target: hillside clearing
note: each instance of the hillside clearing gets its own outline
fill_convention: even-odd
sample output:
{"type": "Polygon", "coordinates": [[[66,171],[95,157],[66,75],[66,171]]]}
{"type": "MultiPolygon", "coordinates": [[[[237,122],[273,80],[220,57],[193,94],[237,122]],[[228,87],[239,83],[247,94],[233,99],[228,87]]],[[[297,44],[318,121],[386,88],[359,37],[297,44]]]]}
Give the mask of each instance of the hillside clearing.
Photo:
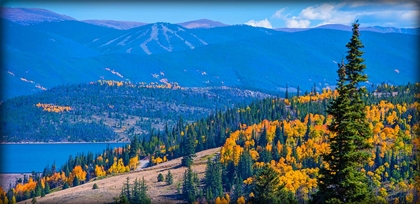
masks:
{"type": "MultiPolygon", "coordinates": [[[[151,198],[153,203],[184,203],[184,201],[178,198],[177,189],[177,185],[182,182],[184,171],[188,168],[179,166],[181,163],[181,158],[177,158],[157,165],[152,167],[146,168],[139,171],[122,174],[114,176],[109,176],[103,179],[93,181],[74,187],[49,194],[44,197],[36,197],[38,203],[103,203],[110,203],[114,202],[114,197],[118,197],[123,184],[128,176],[131,184],[137,177],[139,179],[144,178],[148,187],[148,194],[151,198]],[[168,185],[164,182],[157,182],[157,177],[159,173],[166,175],[169,169],[173,175],[174,182],[172,185],[168,185]],[[93,190],[92,187],[96,183],[100,189],[93,190]]],[[[219,147],[195,153],[197,155],[194,159],[194,164],[192,165],[192,169],[197,172],[200,179],[203,179],[205,170],[207,158],[211,157],[220,152],[220,147],[219,147]]],[[[30,203],[30,199],[19,202],[17,203],[30,203]]]]}

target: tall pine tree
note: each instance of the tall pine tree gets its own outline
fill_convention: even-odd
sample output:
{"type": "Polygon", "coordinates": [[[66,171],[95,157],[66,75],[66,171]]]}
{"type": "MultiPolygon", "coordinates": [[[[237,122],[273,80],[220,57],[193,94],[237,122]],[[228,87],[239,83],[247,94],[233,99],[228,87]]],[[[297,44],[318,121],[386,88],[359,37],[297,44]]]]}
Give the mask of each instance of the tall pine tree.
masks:
{"type": "Polygon", "coordinates": [[[193,203],[197,200],[198,190],[198,184],[196,183],[194,178],[196,173],[190,168],[192,167],[188,167],[188,168],[184,173],[183,187],[182,192],[184,198],[187,202],[188,203],[193,203]]]}
{"type": "Polygon", "coordinates": [[[195,157],[195,141],[196,139],[194,134],[193,133],[193,127],[191,126],[189,127],[187,127],[186,132],[183,138],[181,145],[182,145],[183,154],[182,161],[181,159],[182,166],[190,167],[193,162],[193,157],[195,157]]]}
{"type": "Polygon", "coordinates": [[[367,75],[362,73],[366,66],[361,63],[365,60],[361,57],[363,53],[360,49],[364,47],[359,38],[359,25],[357,21],[353,25],[353,34],[350,41],[346,46],[348,49],[347,64],[343,63],[339,64],[338,74],[339,78],[337,82],[339,95],[329,106],[328,113],[333,116],[333,120],[328,128],[331,132],[330,141],[330,146],[331,152],[323,156],[324,161],[328,163],[328,166],[323,166],[320,171],[319,186],[319,190],[313,199],[314,203],[367,203],[374,197],[368,185],[368,180],[365,174],[360,171],[362,167],[367,161],[370,155],[368,150],[373,147],[367,142],[371,135],[371,131],[364,112],[364,104],[360,97],[367,91],[358,84],[367,81],[367,75]]]}
{"type": "Polygon", "coordinates": [[[223,196],[222,177],[222,170],[221,163],[219,163],[218,157],[217,159],[213,161],[209,158],[208,157],[207,165],[205,173],[204,184],[205,182],[204,190],[207,201],[210,202],[214,201],[217,197],[221,197],[223,196]]]}

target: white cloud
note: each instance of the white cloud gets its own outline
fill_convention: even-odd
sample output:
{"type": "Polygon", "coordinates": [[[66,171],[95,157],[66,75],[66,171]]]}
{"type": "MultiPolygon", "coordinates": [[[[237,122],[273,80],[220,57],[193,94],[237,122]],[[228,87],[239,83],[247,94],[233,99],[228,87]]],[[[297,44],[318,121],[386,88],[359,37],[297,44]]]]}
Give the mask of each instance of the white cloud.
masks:
{"type": "Polygon", "coordinates": [[[408,11],[404,12],[400,15],[401,19],[406,20],[408,20],[419,19],[420,15],[418,10],[411,10],[413,11],[408,11]]]}
{"type": "Polygon", "coordinates": [[[352,8],[364,6],[371,4],[371,2],[357,1],[349,1],[347,2],[349,7],[352,8]]]}
{"type": "Polygon", "coordinates": [[[344,0],[342,3],[326,3],[318,5],[309,6],[303,9],[298,13],[293,14],[287,11],[288,8],[283,8],[276,11],[271,18],[283,20],[287,28],[308,28],[310,25],[317,26],[328,24],[338,24],[351,25],[357,19],[365,19],[362,23],[363,26],[373,25],[403,27],[418,27],[419,22],[416,20],[420,18],[420,10],[417,4],[412,3],[408,0],[380,0],[381,5],[377,2],[372,2],[344,0]]]}
{"type": "Polygon", "coordinates": [[[308,20],[301,20],[289,19],[287,20],[286,21],[286,26],[289,28],[306,28],[310,25],[310,21],[308,20]]]}
{"type": "Polygon", "coordinates": [[[287,8],[286,6],[286,8],[282,8],[282,9],[276,11],[275,14],[272,15],[272,18],[280,18],[278,19],[283,18],[288,16],[283,14],[284,12],[287,8]]]}
{"type": "Polygon", "coordinates": [[[327,19],[316,25],[319,26],[329,24],[339,24],[348,25],[353,23],[357,19],[357,15],[356,14],[348,13],[343,13],[345,12],[341,13],[331,17],[330,19],[327,19]]]}
{"type": "Polygon", "coordinates": [[[257,27],[272,28],[272,26],[270,22],[269,22],[267,18],[266,19],[259,21],[251,20],[245,23],[247,25],[248,25],[252,26],[257,27]]]}
{"type": "Polygon", "coordinates": [[[323,20],[330,19],[335,11],[335,9],[333,5],[329,4],[322,4],[321,6],[313,7],[311,6],[306,8],[301,11],[300,16],[303,18],[311,20],[323,20]]]}

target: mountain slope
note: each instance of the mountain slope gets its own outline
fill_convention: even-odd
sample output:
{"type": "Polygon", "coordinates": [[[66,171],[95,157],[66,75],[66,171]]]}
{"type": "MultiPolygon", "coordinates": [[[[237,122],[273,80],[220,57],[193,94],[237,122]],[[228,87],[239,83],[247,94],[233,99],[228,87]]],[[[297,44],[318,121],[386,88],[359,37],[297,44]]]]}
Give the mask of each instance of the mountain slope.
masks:
{"type": "MultiPolygon", "coordinates": [[[[367,31],[381,33],[395,33],[410,34],[419,35],[420,33],[420,28],[402,28],[388,27],[374,26],[372,27],[362,27],[361,26],[360,31],[367,31]]],[[[319,26],[316,28],[321,29],[330,29],[347,31],[351,31],[352,27],[350,26],[343,25],[339,24],[328,24],[326,25],[319,26]]]]}
{"type": "MultiPolygon", "coordinates": [[[[4,49],[8,51],[4,58],[3,73],[13,72],[18,79],[22,77],[39,83],[47,89],[60,84],[89,82],[100,79],[129,80],[135,82],[154,82],[165,78],[171,82],[177,82],[182,86],[228,86],[243,87],[253,90],[276,92],[283,92],[287,83],[292,93],[299,86],[301,91],[310,90],[315,82],[318,89],[328,86],[333,87],[336,82],[334,61],[340,61],[346,53],[345,45],[350,35],[350,32],[327,29],[315,29],[299,32],[289,33],[248,26],[233,26],[190,30],[176,25],[164,23],[151,24],[127,30],[105,28],[78,22],[67,21],[56,23],[45,23],[28,27],[13,24],[10,29],[6,29],[5,36],[22,36],[7,42],[4,49]],[[95,31],[84,35],[77,30],[73,36],[65,32],[66,25],[85,26],[95,31]],[[61,38],[64,44],[48,41],[61,38]],[[122,74],[119,76],[111,73],[106,68],[122,74]],[[62,25],[51,27],[47,25],[62,25]],[[21,29],[32,29],[27,31],[21,29]]],[[[418,70],[417,51],[415,46],[418,42],[417,36],[397,33],[380,33],[363,31],[360,38],[366,46],[363,50],[370,82],[375,84],[386,82],[393,84],[402,84],[417,81],[418,70]]],[[[19,95],[33,93],[33,89],[19,92],[12,87],[8,87],[5,94],[6,98],[19,95]]],[[[5,80],[14,77],[10,75],[5,80]]]]}
{"type": "Polygon", "coordinates": [[[123,21],[105,20],[83,20],[83,22],[84,22],[100,26],[108,27],[123,30],[125,30],[141,26],[146,24],[146,23],[127,21],[123,21]]]}
{"type": "MultiPolygon", "coordinates": [[[[351,34],[342,25],[330,25],[298,32],[285,32],[243,25],[189,29],[176,24],[162,23],[155,23],[124,30],[100,26],[73,20],[67,20],[55,22],[47,22],[25,26],[3,19],[5,43],[1,46],[5,53],[2,68],[5,79],[3,99],[32,93],[59,85],[70,83],[85,83],[99,79],[122,80],[129,80],[133,82],[153,82],[166,79],[170,82],[177,82],[182,86],[206,87],[211,86],[234,86],[278,94],[284,91],[287,83],[292,93],[300,86],[301,91],[311,90],[315,83],[318,89],[334,86],[336,82],[334,61],[340,61],[346,53],[345,46],[351,34]]],[[[375,84],[386,82],[393,84],[403,84],[417,81],[418,69],[418,51],[415,46],[418,42],[417,35],[412,35],[419,29],[388,29],[390,33],[361,31],[361,39],[365,45],[364,52],[370,82],[375,84]]]]}
{"type": "Polygon", "coordinates": [[[75,41],[84,45],[91,42],[97,38],[105,36],[119,34],[124,32],[123,30],[95,25],[79,21],[63,21],[61,22],[46,22],[31,26],[32,29],[46,32],[51,33],[62,36],[75,41]]]}
{"type": "Polygon", "coordinates": [[[194,49],[194,48],[208,44],[206,42],[199,38],[191,32],[180,26],[167,23],[155,23],[131,29],[123,33],[118,33],[115,35],[110,35],[99,38],[92,41],[87,46],[97,49],[104,53],[117,53],[148,54],[146,55],[161,53],[194,49]]]}
{"type": "Polygon", "coordinates": [[[189,21],[181,23],[179,23],[177,24],[186,28],[208,28],[219,27],[228,26],[225,24],[217,21],[213,21],[208,19],[198,19],[200,20],[189,21]]]}
{"type": "Polygon", "coordinates": [[[22,25],[30,25],[37,24],[43,22],[55,22],[69,20],[77,20],[73,18],[68,16],[55,13],[45,9],[35,8],[19,8],[1,7],[1,17],[8,20],[18,23],[22,25]]]}

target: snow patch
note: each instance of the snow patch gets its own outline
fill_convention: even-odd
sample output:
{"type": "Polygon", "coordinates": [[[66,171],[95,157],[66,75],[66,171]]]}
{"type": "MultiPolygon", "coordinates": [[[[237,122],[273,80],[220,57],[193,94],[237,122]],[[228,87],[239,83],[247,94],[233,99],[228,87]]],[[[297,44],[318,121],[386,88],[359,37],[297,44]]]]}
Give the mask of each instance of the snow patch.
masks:
{"type": "Polygon", "coordinates": [[[110,44],[126,36],[127,34],[120,36],[114,39],[107,42],[108,43],[103,44],[100,46],[98,47],[102,47],[110,44]]]}
{"type": "Polygon", "coordinates": [[[151,74],[153,78],[157,78],[155,79],[159,78],[159,74],[154,74],[156,73],[152,74],[151,74]]]}
{"type": "Polygon", "coordinates": [[[133,37],[131,36],[132,35],[128,36],[123,40],[116,45],[121,45],[122,46],[126,45],[126,42],[131,38],[129,37],[133,37]]]}
{"type": "Polygon", "coordinates": [[[168,83],[168,79],[164,78],[158,81],[160,81],[161,82],[167,85],[167,86],[171,86],[169,82],[168,83]]]}
{"type": "Polygon", "coordinates": [[[20,78],[21,80],[25,82],[32,83],[33,85],[34,81],[30,80],[28,80],[25,78],[20,78]]]}
{"type": "Polygon", "coordinates": [[[105,70],[109,71],[113,74],[118,76],[122,78],[124,78],[123,75],[120,74],[120,73],[110,69],[111,68],[105,68],[105,70]]]}
{"type": "Polygon", "coordinates": [[[174,33],[174,35],[183,41],[184,41],[185,44],[191,48],[189,49],[194,49],[195,47],[190,43],[184,39],[176,33],[174,33]]]}
{"type": "Polygon", "coordinates": [[[35,86],[37,88],[45,91],[46,89],[46,88],[38,84],[35,86]]]}
{"type": "Polygon", "coordinates": [[[190,49],[194,49],[195,48],[192,44],[185,40],[186,41],[184,41],[186,45],[190,47],[190,49]]]}
{"type": "MultiPolygon", "coordinates": [[[[134,39],[131,41],[130,42],[130,43],[135,40],[139,39],[141,37],[146,35],[149,31],[149,29],[147,29],[147,30],[142,33],[142,34],[138,36],[134,39]]],[[[137,34],[141,32],[142,31],[139,31],[134,34],[137,34]]]]}
{"type": "Polygon", "coordinates": [[[169,39],[169,35],[168,37],[167,32],[169,32],[173,34],[175,32],[163,25],[161,25],[162,29],[163,29],[163,33],[167,42],[168,42],[169,46],[168,48],[162,45],[157,41],[160,46],[170,52],[173,50],[171,49],[173,49],[169,39]]]}
{"type": "Polygon", "coordinates": [[[208,45],[208,43],[203,40],[199,38],[195,35],[191,33],[191,35],[197,39],[204,45],[208,45]]]}
{"type": "Polygon", "coordinates": [[[157,26],[158,25],[153,25],[152,28],[152,32],[151,30],[150,35],[149,39],[148,39],[140,45],[140,46],[146,54],[148,54],[149,55],[153,53],[148,49],[147,44],[149,42],[153,40],[157,40],[158,31],[157,26]]]}

